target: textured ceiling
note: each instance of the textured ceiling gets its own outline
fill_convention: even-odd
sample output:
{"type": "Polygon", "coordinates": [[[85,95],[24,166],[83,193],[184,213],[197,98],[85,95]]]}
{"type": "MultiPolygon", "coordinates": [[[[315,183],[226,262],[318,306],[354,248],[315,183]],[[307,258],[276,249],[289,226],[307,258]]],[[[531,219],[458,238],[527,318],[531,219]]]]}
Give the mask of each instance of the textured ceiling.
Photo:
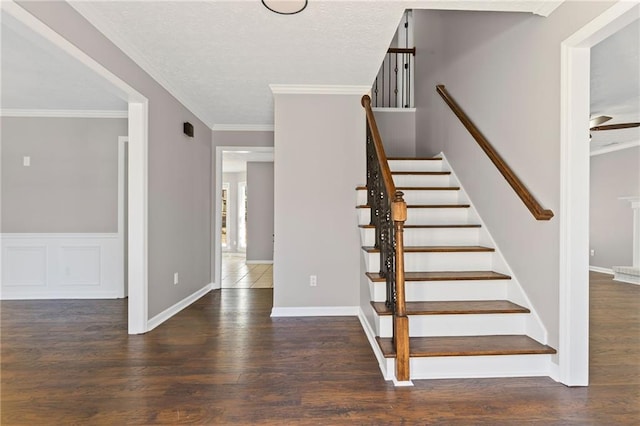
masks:
{"type": "Polygon", "coordinates": [[[1,48],[2,86],[0,104],[3,110],[90,110],[127,111],[127,103],[112,93],[111,86],[93,72],[43,38],[3,11],[1,15],[1,48]]]}
{"type": "Polygon", "coordinates": [[[160,1],[138,2],[72,2],[73,6],[209,125],[224,124],[268,125],[273,123],[273,102],[269,84],[367,85],[371,84],[403,12],[402,2],[363,2],[311,1],[302,13],[290,16],[274,14],[256,1],[225,1],[191,2],[160,1]]]}
{"type": "MultiPolygon", "coordinates": [[[[640,20],[637,20],[609,37],[591,49],[591,116],[607,115],[613,117],[606,125],[624,122],[640,122],[640,20]]],[[[640,128],[592,132],[591,150],[595,150],[615,144],[636,141],[640,141],[640,128]]]]}

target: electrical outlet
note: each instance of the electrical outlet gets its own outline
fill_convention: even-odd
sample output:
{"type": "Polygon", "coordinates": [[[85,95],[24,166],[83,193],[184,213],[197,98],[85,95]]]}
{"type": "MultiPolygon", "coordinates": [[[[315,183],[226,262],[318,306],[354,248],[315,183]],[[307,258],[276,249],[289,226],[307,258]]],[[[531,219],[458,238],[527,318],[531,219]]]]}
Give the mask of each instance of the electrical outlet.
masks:
{"type": "Polygon", "coordinates": [[[179,282],[179,275],[176,271],[176,273],[174,273],[174,285],[177,285],[179,282]]]}
{"type": "Polygon", "coordinates": [[[594,256],[595,255],[595,251],[596,250],[592,249],[590,251],[590,256],[594,256]]]}
{"type": "Polygon", "coordinates": [[[310,280],[309,282],[311,287],[316,287],[317,285],[317,277],[316,275],[312,275],[310,276],[310,280]]]}

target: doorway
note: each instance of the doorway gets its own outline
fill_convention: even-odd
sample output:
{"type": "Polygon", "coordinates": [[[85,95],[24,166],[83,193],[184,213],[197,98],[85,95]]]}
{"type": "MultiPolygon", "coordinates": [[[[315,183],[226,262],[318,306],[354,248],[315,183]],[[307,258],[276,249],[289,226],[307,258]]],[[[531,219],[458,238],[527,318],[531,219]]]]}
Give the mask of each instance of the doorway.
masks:
{"type": "Polygon", "coordinates": [[[215,288],[271,288],[273,284],[272,276],[273,250],[273,147],[230,147],[218,146],[215,152],[215,178],[214,182],[215,198],[215,213],[213,218],[214,242],[213,259],[215,283],[215,288]],[[256,247],[264,249],[256,251],[256,247]]]}
{"type": "Polygon", "coordinates": [[[595,45],[640,17],[640,4],[627,2],[618,2],[561,44],[561,187],[560,210],[560,305],[559,364],[558,379],[568,386],[586,386],[589,382],[589,215],[589,145],[584,143],[589,138],[590,92],[590,49],[595,45]]]}

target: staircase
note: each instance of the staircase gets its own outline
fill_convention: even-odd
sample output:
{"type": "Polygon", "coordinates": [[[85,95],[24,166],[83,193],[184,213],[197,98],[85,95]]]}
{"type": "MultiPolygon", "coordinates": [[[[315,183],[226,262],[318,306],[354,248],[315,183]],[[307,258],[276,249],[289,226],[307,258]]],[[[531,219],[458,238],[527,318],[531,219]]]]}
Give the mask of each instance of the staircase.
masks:
{"type": "MultiPolygon", "coordinates": [[[[406,310],[409,320],[410,379],[489,377],[550,376],[551,360],[554,349],[539,342],[546,342],[546,331],[521,288],[443,155],[436,158],[419,159],[409,158],[389,159],[388,163],[396,189],[403,192],[407,207],[407,219],[404,226],[404,257],[406,310]]],[[[366,270],[363,279],[368,283],[371,305],[363,308],[362,321],[386,379],[395,381],[395,351],[393,343],[393,312],[384,304],[387,297],[386,280],[381,274],[379,249],[375,248],[375,229],[371,224],[371,207],[367,205],[367,187],[357,187],[357,201],[362,250],[366,270]]]]}

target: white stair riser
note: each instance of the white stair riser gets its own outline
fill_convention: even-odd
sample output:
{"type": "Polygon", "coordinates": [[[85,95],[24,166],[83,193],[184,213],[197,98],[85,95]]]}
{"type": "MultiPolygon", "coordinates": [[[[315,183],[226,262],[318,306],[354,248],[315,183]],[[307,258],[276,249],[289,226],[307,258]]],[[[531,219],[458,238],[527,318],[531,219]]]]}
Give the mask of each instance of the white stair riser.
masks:
{"type": "MultiPolygon", "coordinates": [[[[433,225],[450,224],[470,224],[469,212],[469,208],[409,208],[407,212],[407,218],[406,225],[418,225],[429,224],[433,225]]],[[[361,225],[370,223],[370,208],[358,208],[359,224],[361,225]]]]}
{"type": "MultiPolygon", "coordinates": [[[[506,335],[523,334],[525,330],[525,322],[527,314],[463,314],[459,315],[409,315],[409,327],[410,337],[457,336],[492,335],[506,335]]],[[[379,317],[381,337],[393,337],[393,331],[392,315],[385,315],[379,317]]]]}
{"type": "MultiPolygon", "coordinates": [[[[509,355],[475,356],[427,357],[410,359],[410,374],[412,380],[425,379],[467,378],[504,377],[526,377],[551,376],[552,355],[544,354],[538,355],[509,355]]],[[[387,371],[394,371],[395,362],[392,366],[387,365],[387,371]]]]}
{"type": "MultiPolygon", "coordinates": [[[[454,271],[477,270],[491,270],[493,253],[491,252],[456,252],[454,253],[405,253],[405,272],[438,271],[454,271]]],[[[368,259],[365,263],[369,269],[367,272],[380,272],[380,253],[367,253],[368,259]]]]}
{"type": "MultiPolygon", "coordinates": [[[[404,231],[404,242],[405,246],[451,245],[479,245],[480,239],[480,232],[479,228],[406,228],[404,231]]],[[[365,246],[373,246],[375,242],[375,229],[371,228],[360,228],[361,232],[361,240],[365,246]]]]}
{"type": "MultiPolygon", "coordinates": [[[[404,190],[404,199],[407,204],[412,205],[447,204],[463,204],[465,201],[461,199],[461,194],[459,190],[404,190]]],[[[367,190],[357,190],[357,205],[367,205],[367,190]]]]}
{"type": "Polygon", "coordinates": [[[442,160],[389,160],[389,166],[392,171],[443,171],[443,164],[442,160]]]}
{"type": "MultiPolygon", "coordinates": [[[[507,289],[509,284],[509,280],[480,280],[476,281],[438,281],[418,282],[410,281],[405,283],[406,301],[448,301],[471,300],[502,300],[507,299],[507,289]]],[[[370,291],[373,301],[378,302],[384,302],[386,299],[386,282],[370,282],[370,291]]]]}
{"type": "Polygon", "coordinates": [[[394,183],[396,187],[442,187],[451,186],[451,176],[446,174],[442,175],[393,175],[394,183]]]}

